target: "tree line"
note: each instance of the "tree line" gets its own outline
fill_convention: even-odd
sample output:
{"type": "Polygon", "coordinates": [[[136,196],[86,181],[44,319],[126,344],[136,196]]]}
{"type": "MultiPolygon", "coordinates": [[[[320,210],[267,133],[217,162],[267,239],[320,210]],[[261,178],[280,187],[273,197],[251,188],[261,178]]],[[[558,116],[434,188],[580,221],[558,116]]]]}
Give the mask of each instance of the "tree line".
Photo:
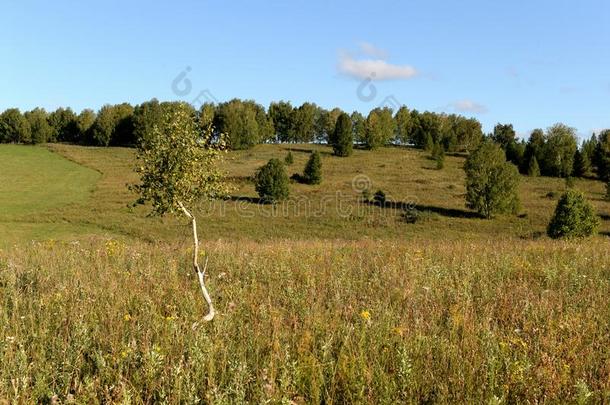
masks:
{"type": "MultiPolygon", "coordinates": [[[[96,112],[88,108],[77,114],[70,108],[60,108],[50,113],[39,107],[22,114],[19,109],[9,108],[0,115],[0,142],[31,144],[50,142],[61,142],[100,146],[133,146],[141,136],[145,136],[167,111],[178,108],[179,102],[162,102],[154,99],[135,106],[126,103],[104,106],[96,112]]],[[[191,113],[201,121],[211,122],[217,134],[224,133],[229,147],[233,149],[246,149],[261,143],[327,143],[332,136],[338,119],[344,112],[338,108],[327,110],[312,103],[306,102],[297,107],[286,101],[272,102],[267,108],[251,100],[234,99],[227,102],[216,104],[203,104],[199,110],[192,108],[191,113]]],[[[465,150],[479,143],[483,136],[480,123],[475,119],[460,116],[410,110],[404,106],[395,113],[389,108],[375,108],[366,117],[357,111],[350,114],[352,142],[371,149],[390,144],[411,144],[422,147],[431,142],[441,143],[447,151],[465,150]]]]}
{"type": "MultiPolygon", "coordinates": [[[[201,127],[211,124],[216,138],[222,133],[229,149],[246,149],[261,143],[327,143],[334,147],[336,155],[349,156],[353,145],[372,150],[390,144],[415,146],[439,156],[446,152],[472,152],[486,139],[494,141],[503,149],[509,161],[516,165],[522,174],[565,177],[574,176],[582,177],[597,176],[605,180],[610,177],[610,131],[604,131],[578,145],[575,129],[559,123],[545,130],[535,129],[527,141],[518,139],[511,124],[497,124],[491,134],[484,134],[478,120],[457,115],[414,110],[402,105],[396,112],[386,107],[375,108],[365,116],[359,112],[346,113],[339,108],[328,110],[307,101],[297,107],[286,101],[273,102],[266,108],[252,100],[233,99],[219,104],[203,104],[199,110],[188,107],[201,127]]],[[[86,108],[78,114],[69,108],[61,108],[49,113],[39,107],[22,114],[19,109],[9,108],[0,115],[0,143],[15,143],[32,144],[50,142],[60,142],[100,146],[134,146],[158,125],[165,114],[180,107],[178,102],[162,102],[154,99],[135,106],[125,103],[103,106],[97,112],[86,108]]]]}
{"type": "Polygon", "coordinates": [[[542,175],[556,177],[597,177],[605,181],[610,181],[610,130],[604,130],[598,135],[594,134],[579,145],[575,129],[560,123],[550,127],[545,131],[536,128],[530,135],[527,141],[517,139],[516,134],[511,124],[497,124],[489,138],[496,143],[504,150],[507,160],[515,165],[521,173],[533,176],[542,175]]]}

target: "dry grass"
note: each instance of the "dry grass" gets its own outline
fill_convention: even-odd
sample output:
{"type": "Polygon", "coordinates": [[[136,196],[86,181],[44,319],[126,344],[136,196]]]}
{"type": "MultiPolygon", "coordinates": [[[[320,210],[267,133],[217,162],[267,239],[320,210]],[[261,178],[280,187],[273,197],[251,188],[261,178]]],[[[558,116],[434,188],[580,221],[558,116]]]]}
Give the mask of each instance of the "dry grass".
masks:
{"type": "Polygon", "coordinates": [[[414,402],[471,403],[606,402],[610,400],[610,251],[607,240],[595,239],[585,244],[549,241],[392,243],[327,241],[256,243],[209,243],[211,276],[209,284],[221,313],[211,324],[199,324],[204,309],[193,277],[188,277],[188,252],[177,246],[154,247],[111,240],[72,244],[54,243],[34,244],[0,254],[0,397],[23,403],[73,399],[80,403],[113,402],[146,403],[166,402],[255,403],[379,403],[414,402]]]}

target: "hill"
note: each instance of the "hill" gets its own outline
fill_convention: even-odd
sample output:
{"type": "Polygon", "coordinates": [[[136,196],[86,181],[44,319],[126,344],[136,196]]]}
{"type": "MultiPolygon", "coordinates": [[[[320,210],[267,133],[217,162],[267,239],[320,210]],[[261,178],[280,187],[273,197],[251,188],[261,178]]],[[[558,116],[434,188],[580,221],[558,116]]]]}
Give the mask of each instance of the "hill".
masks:
{"type": "Polygon", "coordinates": [[[45,213],[56,212],[60,210],[79,209],[85,206],[100,177],[100,173],[91,168],[74,163],[43,147],[33,146],[0,145],[0,236],[0,243],[34,239],[44,239],[52,237],[72,237],[82,232],[82,225],[66,226],[66,222],[53,214],[47,217],[45,213]]]}
{"type": "MultiPolygon", "coordinates": [[[[377,151],[356,150],[353,156],[346,158],[333,157],[327,146],[304,144],[288,145],[259,145],[250,150],[230,152],[225,163],[228,174],[236,187],[229,200],[199,207],[202,239],[210,240],[325,239],[443,239],[532,238],[543,234],[558,198],[565,187],[563,179],[543,177],[534,178],[522,177],[520,192],[522,208],[520,217],[501,216],[492,220],[482,219],[464,207],[464,191],[463,156],[447,156],[444,170],[435,170],[435,163],[422,151],[405,148],[383,148],[377,151]],[[291,201],[275,207],[258,203],[251,177],[257,168],[273,157],[282,159],[291,150],[295,160],[287,169],[289,175],[301,172],[313,148],[321,151],[323,182],[319,185],[291,184],[291,201]],[[361,191],[368,187],[371,193],[382,189],[389,200],[385,207],[364,203],[361,191]],[[410,212],[405,219],[405,208],[415,208],[417,214],[410,212]]],[[[56,144],[48,146],[52,153],[41,147],[1,146],[6,161],[10,155],[11,169],[3,174],[3,185],[13,184],[0,202],[0,223],[15,228],[10,240],[73,238],[96,234],[107,237],[148,240],[182,240],[187,237],[183,222],[172,218],[154,219],[146,217],[147,211],[143,206],[133,210],[127,207],[134,199],[125,184],[135,182],[133,150],[126,148],[98,148],[56,144]],[[19,186],[9,179],[29,178],[35,173],[48,173],[49,178],[38,177],[32,188],[39,196],[18,192],[19,186]],[[39,201],[25,213],[13,208],[20,197],[24,201],[39,201]],[[78,166],[87,180],[71,172],[78,166]],[[33,163],[20,158],[24,153],[28,154],[33,163]],[[10,195],[20,194],[17,200],[12,200],[10,195]]],[[[610,233],[610,203],[603,201],[604,188],[601,182],[581,179],[576,181],[576,187],[587,194],[603,219],[602,232],[610,233]]]]}

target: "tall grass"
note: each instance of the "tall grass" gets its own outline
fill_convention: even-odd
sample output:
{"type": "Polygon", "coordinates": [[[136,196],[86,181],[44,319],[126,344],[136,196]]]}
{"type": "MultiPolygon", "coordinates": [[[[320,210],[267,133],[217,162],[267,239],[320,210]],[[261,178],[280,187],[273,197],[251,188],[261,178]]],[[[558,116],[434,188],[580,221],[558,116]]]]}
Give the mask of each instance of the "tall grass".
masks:
{"type": "Polygon", "coordinates": [[[210,324],[200,323],[204,308],[194,276],[190,274],[189,252],[180,245],[163,246],[100,240],[77,243],[37,243],[0,252],[0,398],[21,403],[45,402],[206,403],[394,403],[435,402],[482,403],[486,402],[610,402],[610,249],[606,238],[579,242],[523,241],[456,243],[333,242],[215,243],[208,246],[210,276],[209,285],[221,315],[210,324]]]}

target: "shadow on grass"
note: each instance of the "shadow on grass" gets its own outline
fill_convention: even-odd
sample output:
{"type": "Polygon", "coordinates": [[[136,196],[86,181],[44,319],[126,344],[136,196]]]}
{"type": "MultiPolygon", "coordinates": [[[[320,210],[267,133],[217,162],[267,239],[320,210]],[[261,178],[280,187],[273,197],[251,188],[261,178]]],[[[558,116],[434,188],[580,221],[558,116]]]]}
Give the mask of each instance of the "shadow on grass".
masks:
{"type": "Polygon", "coordinates": [[[469,153],[467,152],[445,152],[445,155],[448,156],[464,158],[468,158],[469,157],[469,153]]]}
{"type": "Polygon", "coordinates": [[[366,145],[362,144],[354,144],[353,147],[354,150],[361,150],[368,151],[370,150],[366,145]]]}
{"type": "MultiPolygon", "coordinates": [[[[313,153],[314,149],[310,149],[294,147],[285,147],[284,150],[292,152],[308,153],[309,154],[313,153]]],[[[324,150],[318,150],[318,153],[322,155],[332,156],[333,152],[332,151],[324,150]]]]}
{"type": "Polygon", "coordinates": [[[293,173],[290,178],[291,182],[302,184],[305,184],[309,185],[313,184],[309,182],[302,174],[298,173],[293,173]]]}
{"type": "Polygon", "coordinates": [[[610,215],[608,214],[600,214],[599,216],[602,220],[607,221],[609,221],[610,219],[610,215]]]}
{"type": "Polygon", "coordinates": [[[271,203],[259,197],[243,196],[229,196],[225,199],[227,200],[237,202],[246,202],[254,204],[261,204],[265,205],[269,204],[270,205],[271,203]]]}
{"type": "Polygon", "coordinates": [[[482,219],[483,217],[478,213],[461,209],[453,208],[448,208],[429,205],[410,203],[411,202],[393,201],[386,201],[383,203],[375,201],[364,201],[366,203],[384,208],[404,210],[404,211],[409,210],[428,211],[443,216],[453,218],[482,219]]]}
{"type": "Polygon", "coordinates": [[[313,149],[300,148],[296,147],[284,147],[283,149],[287,151],[295,152],[308,153],[312,153],[313,151],[313,149]]]}

